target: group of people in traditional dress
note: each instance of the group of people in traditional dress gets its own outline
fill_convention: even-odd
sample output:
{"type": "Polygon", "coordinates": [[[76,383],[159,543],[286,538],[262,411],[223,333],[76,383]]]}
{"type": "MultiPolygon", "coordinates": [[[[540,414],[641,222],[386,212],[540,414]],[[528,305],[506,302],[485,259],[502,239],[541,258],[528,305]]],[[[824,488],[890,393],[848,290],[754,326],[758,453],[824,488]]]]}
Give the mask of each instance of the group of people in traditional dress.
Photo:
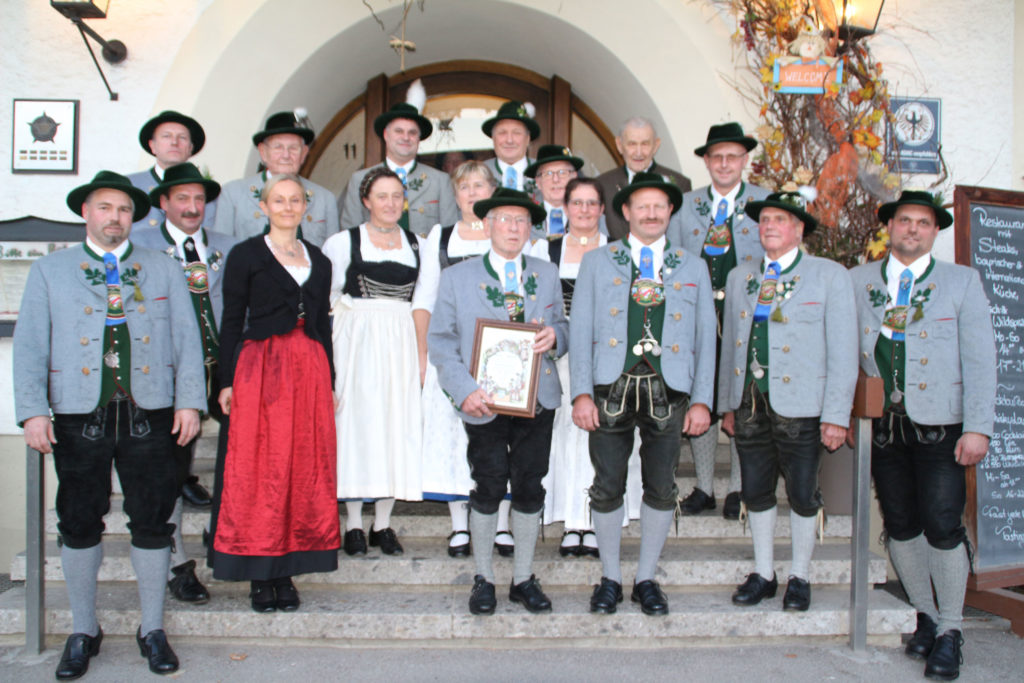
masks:
{"type": "Polygon", "coordinates": [[[885,415],[874,422],[873,467],[890,555],[919,617],[907,654],[926,659],[927,675],[951,679],[959,673],[962,609],[968,564],[963,524],[964,468],[985,457],[992,428],[996,357],[988,308],[976,271],[933,259],[930,247],[953,217],[927,193],[907,191],[877,211],[892,240],[888,257],[850,270],[800,250],[802,240],[819,226],[800,192],[770,192],[741,180],[755,141],[736,122],[712,126],[696,151],[712,182],[693,191],[683,175],[653,162],[660,143],[650,120],[630,118],[615,137],[624,165],[593,179],[579,176],[585,161],[562,145],[542,144],[533,160],[527,148],[541,133],[530,106],[510,100],[482,125],[494,142],[494,160],[461,162],[449,176],[416,160],[420,142],[431,135],[432,124],[413,104],[397,104],[372,122],[385,147],[385,162],[354,173],[341,200],[299,174],[315,133],[292,112],[275,113],[253,137],[263,170],[220,187],[188,161],[206,140],[200,123],[179,112],[165,111],[144,124],[138,141],[156,159],[152,169],[127,177],[106,170],[68,194],[67,206],[85,220],[85,242],[37,260],[30,271],[14,339],[16,412],[29,446],[54,455],[62,562],[74,623],[57,670],[59,680],[82,676],[103,640],[94,605],[113,461],[120,477],[142,610],[137,641],[153,672],[170,673],[179,667],[162,627],[164,593],[193,604],[210,599],[181,540],[182,500],[212,507],[207,560],[216,579],[250,581],[250,604],[258,613],[299,609],[295,575],[336,570],[339,554],[404,553],[390,518],[396,500],[446,500],[452,524],[446,552],[476,562],[468,609],[483,616],[497,609],[492,552],[514,557],[509,599],[533,613],[553,608],[532,568],[540,524],[564,522],[560,555],[598,557],[603,571],[589,601],[592,613],[612,614],[623,599],[620,547],[623,526],[638,518],[642,537],[630,597],[647,616],[668,614],[668,598],[654,577],[676,511],[691,515],[716,508],[713,473],[720,428],[730,443],[731,469],[722,515],[750,521],[754,567],[731,600],[748,607],[777,595],[775,552],[778,474],[785,479],[792,553],[782,608],[801,611],[811,607],[811,559],[823,503],[817,480],[822,453],[847,441],[857,369],[886,383],[885,415]],[[501,413],[470,367],[479,320],[534,324],[531,349],[540,370],[533,416],[501,413]],[[189,471],[203,412],[221,421],[212,498],[189,471]],[[684,437],[694,452],[697,486],[680,501],[676,472],[684,437]],[[362,506],[371,500],[374,516],[366,533],[362,506]],[[338,501],[347,511],[342,535],[338,501]]]}

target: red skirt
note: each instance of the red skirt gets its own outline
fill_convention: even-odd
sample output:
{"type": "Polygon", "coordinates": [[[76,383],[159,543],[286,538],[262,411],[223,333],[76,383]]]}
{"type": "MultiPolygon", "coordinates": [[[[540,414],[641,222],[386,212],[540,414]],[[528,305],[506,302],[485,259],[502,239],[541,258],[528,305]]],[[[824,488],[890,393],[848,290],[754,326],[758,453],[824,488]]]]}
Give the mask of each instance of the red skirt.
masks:
{"type": "Polygon", "coordinates": [[[213,549],[217,554],[274,557],[312,552],[335,551],[340,547],[339,517],[336,498],[336,436],[329,366],[323,345],[306,336],[302,322],[286,335],[244,342],[234,375],[230,420],[213,549]]]}

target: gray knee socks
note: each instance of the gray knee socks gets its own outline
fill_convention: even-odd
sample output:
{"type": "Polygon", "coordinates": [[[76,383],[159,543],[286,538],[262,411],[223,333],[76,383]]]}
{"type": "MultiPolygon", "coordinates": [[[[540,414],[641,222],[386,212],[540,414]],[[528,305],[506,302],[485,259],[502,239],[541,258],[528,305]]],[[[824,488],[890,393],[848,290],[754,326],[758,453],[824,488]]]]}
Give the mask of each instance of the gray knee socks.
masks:
{"type": "Polygon", "coordinates": [[[928,564],[935,591],[938,608],[937,633],[942,634],[952,629],[961,630],[963,610],[968,572],[968,560],[965,546],[962,544],[950,550],[944,550],[928,546],[928,564]]]}
{"type": "Polygon", "coordinates": [[[748,518],[750,525],[755,557],[755,571],[769,582],[775,574],[774,565],[774,546],[775,526],[777,514],[777,507],[773,507],[768,510],[748,513],[748,518]]]}
{"type": "Polygon", "coordinates": [[[166,590],[166,578],[170,557],[170,548],[156,549],[141,549],[131,545],[130,555],[137,581],[142,617],[140,631],[143,636],[154,630],[163,628],[164,599],[166,590]]]}
{"type": "Polygon", "coordinates": [[[907,541],[888,540],[889,555],[911,604],[919,612],[926,614],[937,622],[938,616],[933,597],[929,564],[929,547],[923,533],[907,541]]]}
{"type": "Polygon", "coordinates": [[[625,512],[624,505],[610,512],[604,513],[591,509],[591,514],[600,555],[603,576],[621,584],[622,580],[620,561],[620,554],[622,527],[625,512]]]}
{"type": "Polygon", "coordinates": [[[472,549],[476,565],[477,574],[483,576],[487,581],[494,583],[492,560],[493,549],[497,526],[498,513],[490,514],[484,514],[474,509],[470,509],[469,521],[472,549]]]}
{"type": "Polygon", "coordinates": [[[728,493],[741,491],[741,468],[737,449],[735,443],[735,439],[729,438],[730,454],[730,477],[727,492],[728,493]]]}
{"type": "Polygon", "coordinates": [[[675,510],[656,510],[642,503],[641,508],[641,541],[635,581],[638,583],[647,580],[654,580],[658,562],[670,529],[675,510]]]}
{"type": "MultiPolygon", "coordinates": [[[[73,632],[95,636],[98,632],[98,623],[96,617],[96,601],[98,572],[103,556],[102,544],[98,544],[89,548],[81,549],[73,549],[65,545],[61,546],[61,559],[73,620],[73,632]]],[[[161,581],[161,592],[165,585],[161,581]]]]}
{"type": "Polygon", "coordinates": [[[814,548],[817,516],[803,517],[790,510],[792,560],[790,574],[809,582],[809,567],[814,548]]]}
{"type": "Polygon", "coordinates": [[[700,436],[688,438],[691,448],[696,471],[697,487],[709,495],[714,495],[714,470],[718,431],[714,426],[700,436]]]}
{"type": "Polygon", "coordinates": [[[168,581],[174,578],[173,573],[169,568],[176,567],[189,561],[184,549],[184,543],[182,534],[183,514],[183,498],[179,496],[176,501],[174,509],[168,522],[175,525],[175,530],[172,537],[173,545],[168,571],[168,581]]]}
{"type": "Polygon", "coordinates": [[[519,584],[530,579],[532,572],[532,564],[539,528],[541,512],[529,513],[523,513],[513,509],[510,514],[510,518],[513,536],[516,540],[516,549],[514,557],[514,566],[513,579],[515,584],[519,584]]]}

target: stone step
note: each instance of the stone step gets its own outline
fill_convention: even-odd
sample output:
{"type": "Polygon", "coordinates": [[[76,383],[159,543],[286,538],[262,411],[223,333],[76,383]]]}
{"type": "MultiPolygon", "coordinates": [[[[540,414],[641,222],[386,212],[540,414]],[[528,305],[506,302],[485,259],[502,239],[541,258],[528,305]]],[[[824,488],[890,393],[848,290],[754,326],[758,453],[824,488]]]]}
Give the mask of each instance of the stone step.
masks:
{"type": "MultiPolygon", "coordinates": [[[[446,538],[451,531],[447,504],[432,502],[413,503],[399,502],[392,517],[392,526],[400,537],[446,538]]],[[[732,539],[749,538],[749,528],[741,522],[723,519],[719,510],[706,511],[698,515],[679,517],[678,532],[680,538],[703,539],[721,538],[732,539]]],[[[186,505],[183,515],[183,534],[189,538],[199,538],[211,512],[186,505]]],[[[127,517],[122,510],[119,497],[114,498],[111,511],[104,519],[108,537],[127,535],[127,517]]],[[[849,538],[852,533],[852,515],[829,515],[825,530],[826,538],[836,540],[849,538]]],[[[781,505],[776,528],[777,537],[788,538],[790,533],[789,509],[781,505]]],[[[564,523],[558,522],[544,526],[544,534],[549,538],[560,539],[564,529],[564,523]]],[[[56,511],[50,508],[46,515],[46,531],[53,536],[57,533],[56,511]]],[[[640,537],[640,522],[634,519],[623,531],[625,537],[640,537]]],[[[371,524],[373,518],[371,505],[364,508],[364,524],[371,524]]],[[[340,506],[340,516],[344,520],[344,506],[340,506]]]]}
{"type": "MultiPolygon", "coordinates": [[[[499,584],[497,613],[489,617],[469,615],[467,586],[424,588],[380,585],[331,588],[299,583],[303,605],[294,613],[257,614],[250,609],[246,584],[217,585],[209,604],[193,607],[168,599],[164,625],[184,666],[189,662],[188,646],[176,637],[310,639],[347,644],[420,641],[457,646],[509,639],[559,645],[583,644],[594,639],[626,641],[633,647],[647,648],[681,639],[724,639],[739,644],[748,639],[769,637],[821,639],[849,634],[849,592],[846,588],[814,586],[810,611],[802,613],[781,611],[781,595],[750,608],[733,606],[728,589],[706,590],[666,589],[671,614],[661,617],[645,617],[627,596],[615,615],[596,615],[588,613],[590,587],[544,588],[554,604],[551,614],[530,614],[507,600],[507,591],[499,584]]],[[[869,591],[868,633],[873,644],[896,646],[902,633],[914,630],[915,610],[882,590],[869,591]]],[[[137,594],[133,583],[102,584],[98,598],[98,619],[107,635],[133,635],[140,621],[137,594]]],[[[24,633],[25,588],[15,588],[0,595],[0,634],[24,633]]],[[[48,586],[46,617],[48,633],[71,633],[71,617],[64,586],[48,586]]]]}
{"type": "MultiPolygon", "coordinates": [[[[341,551],[338,568],[335,572],[303,575],[302,581],[309,584],[454,585],[470,585],[475,571],[474,558],[449,558],[444,543],[434,539],[411,537],[401,539],[406,551],[402,556],[384,556],[374,547],[367,556],[351,558],[341,551]]],[[[753,549],[749,541],[718,541],[702,543],[670,537],[664,549],[659,566],[658,582],[670,587],[717,586],[727,590],[742,582],[753,567],[753,549]]],[[[584,586],[598,582],[601,576],[601,562],[593,558],[561,558],[558,552],[558,539],[550,537],[538,545],[532,570],[548,586],[584,586]]],[[[851,548],[848,543],[826,543],[815,548],[810,579],[813,584],[849,584],[851,548]]],[[[104,557],[99,574],[100,581],[129,581],[135,578],[129,556],[129,545],[126,539],[109,539],[104,544],[104,557]]],[[[197,574],[215,593],[226,584],[212,581],[211,572],[202,559],[205,555],[201,544],[188,544],[188,556],[198,560],[197,574]]],[[[634,576],[640,539],[624,537],[622,545],[622,576],[634,576]]],[[[48,542],[44,575],[51,581],[63,581],[60,553],[55,543],[48,542]]],[[[776,570],[783,581],[786,577],[791,556],[789,543],[782,542],[775,545],[776,570]]],[[[886,558],[872,554],[869,563],[869,582],[886,582],[886,558]]],[[[498,582],[506,584],[511,580],[513,558],[502,558],[494,554],[494,567],[498,582]]],[[[11,580],[25,579],[25,555],[21,552],[11,563],[11,580]]]]}

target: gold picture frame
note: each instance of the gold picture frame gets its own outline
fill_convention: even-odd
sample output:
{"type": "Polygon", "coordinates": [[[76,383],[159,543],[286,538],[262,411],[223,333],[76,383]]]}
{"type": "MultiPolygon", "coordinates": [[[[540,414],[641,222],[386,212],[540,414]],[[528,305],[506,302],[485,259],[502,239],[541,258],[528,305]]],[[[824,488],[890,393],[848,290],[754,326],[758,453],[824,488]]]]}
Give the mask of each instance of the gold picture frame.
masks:
{"type": "Polygon", "coordinates": [[[482,318],[478,318],[476,324],[471,368],[472,374],[478,385],[495,400],[487,405],[493,413],[531,418],[535,415],[541,361],[540,354],[535,353],[532,348],[536,333],[543,329],[542,325],[482,318]]]}

